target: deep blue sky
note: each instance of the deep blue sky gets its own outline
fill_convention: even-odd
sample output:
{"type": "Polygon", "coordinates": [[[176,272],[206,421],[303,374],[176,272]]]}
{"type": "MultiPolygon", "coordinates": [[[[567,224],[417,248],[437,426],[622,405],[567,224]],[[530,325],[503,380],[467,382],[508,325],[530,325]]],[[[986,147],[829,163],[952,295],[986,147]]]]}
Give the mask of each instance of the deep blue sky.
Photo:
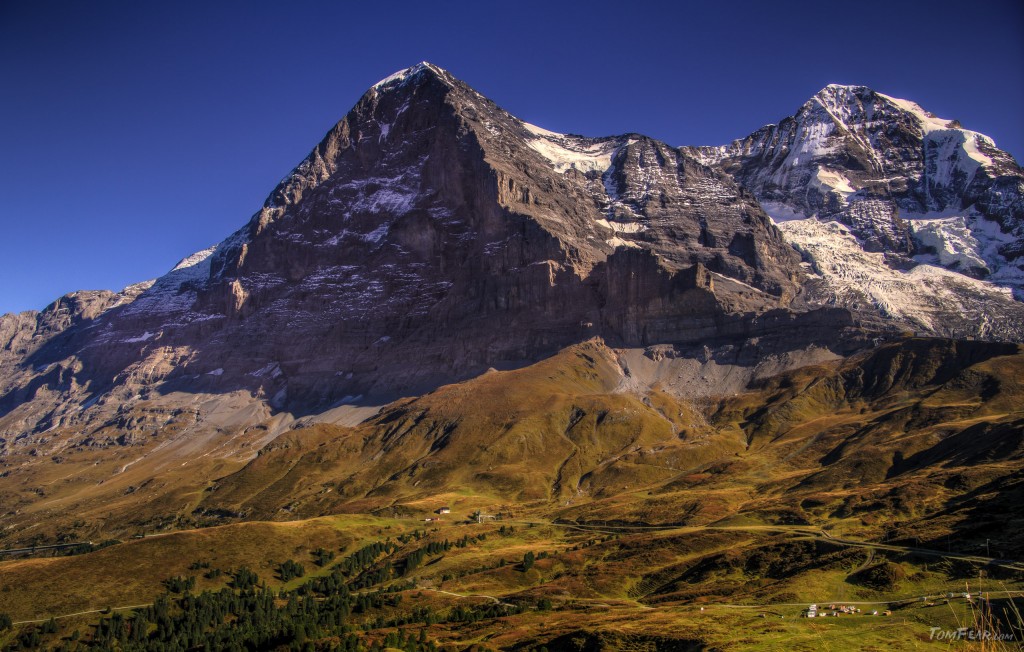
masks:
{"type": "Polygon", "coordinates": [[[946,2],[727,2],[485,2],[277,2],[63,2],[0,0],[0,312],[38,309],[69,290],[120,287],[162,274],[187,254],[215,243],[248,220],[275,185],[376,80],[425,59],[446,68],[521,118],[549,129],[594,135],[641,132],[674,144],[721,144],[792,113],[827,83],[858,83],[909,100],[993,137],[999,146],[1024,160],[1024,4],[1017,0],[946,2]]]}

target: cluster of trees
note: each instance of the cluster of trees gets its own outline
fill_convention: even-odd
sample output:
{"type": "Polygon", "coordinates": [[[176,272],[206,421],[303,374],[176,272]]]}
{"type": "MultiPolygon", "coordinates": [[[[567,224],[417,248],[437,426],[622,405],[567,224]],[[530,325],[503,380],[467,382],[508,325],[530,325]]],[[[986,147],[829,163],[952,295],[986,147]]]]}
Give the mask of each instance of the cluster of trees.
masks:
{"type": "Polygon", "coordinates": [[[420,630],[418,635],[414,636],[411,631],[400,630],[388,633],[384,639],[379,643],[383,649],[400,649],[409,652],[417,652],[421,650],[431,650],[435,649],[434,644],[428,640],[425,630],[420,630]]]}
{"type": "Polygon", "coordinates": [[[530,570],[533,566],[535,562],[535,557],[534,552],[530,551],[525,553],[523,558],[522,565],[524,572],[530,570]]]}
{"type": "MultiPolygon", "coordinates": [[[[332,566],[327,574],[311,578],[293,590],[272,592],[254,571],[244,566],[229,572],[230,580],[226,588],[194,594],[196,576],[173,576],[164,581],[166,592],[150,606],[128,614],[108,611],[84,637],[77,630],[70,636],[57,640],[55,621],[24,627],[7,650],[31,649],[76,650],[82,649],[117,650],[121,652],[225,650],[243,652],[266,650],[377,652],[390,648],[413,652],[435,652],[437,646],[426,638],[425,629],[416,632],[402,627],[449,622],[472,622],[520,613],[524,607],[497,604],[469,607],[459,605],[443,612],[421,607],[406,613],[396,613],[402,601],[401,591],[413,588],[412,582],[392,582],[386,589],[379,585],[398,576],[389,557],[399,551],[399,543],[389,539],[364,546],[332,566]],[[370,630],[400,628],[386,635],[372,634],[370,630]]],[[[486,535],[466,536],[456,541],[431,541],[409,553],[403,560],[395,561],[405,574],[422,564],[426,558],[481,542],[486,535]]],[[[283,581],[305,576],[305,568],[293,559],[279,565],[277,571],[283,581]]],[[[335,555],[321,548],[312,554],[319,565],[328,565],[335,555]]],[[[208,562],[196,561],[189,568],[194,571],[206,570],[208,578],[214,571],[208,562]]],[[[0,631],[12,627],[11,619],[0,613],[0,631]]],[[[424,538],[425,532],[408,535],[405,543],[424,538]]]]}
{"type": "Polygon", "coordinates": [[[402,576],[407,575],[421,565],[425,558],[443,553],[449,551],[453,545],[446,539],[442,542],[430,542],[425,546],[417,549],[407,555],[404,561],[402,576]]]}
{"type": "Polygon", "coordinates": [[[406,613],[389,617],[380,616],[367,622],[366,627],[373,629],[380,629],[422,624],[427,626],[440,623],[457,623],[476,622],[487,619],[499,618],[522,613],[527,609],[523,606],[506,604],[489,603],[485,605],[470,607],[460,605],[446,612],[439,612],[423,607],[417,607],[406,613]]]}
{"type": "Polygon", "coordinates": [[[181,593],[193,590],[197,579],[193,576],[184,577],[178,576],[177,576],[166,579],[163,584],[169,593],[181,593]]]}
{"type": "Polygon", "coordinates": [[[91,636],[81,641],[77,632],[66,640],[46,640],[58,629],[53,621],[24,629],[9,650],[44,649],[44,642],[56,644],[53,650],[78,649],[117,650],[121,652],[153,652],[285,650],[299,651],[334,650],[341,652],[379,652],[387,647],[413,652],[434,652],[437,646],[424,633],[394,632],[376,639],[349,621],[350,615],[399,605],[402,596],[392,591],[352,594],[341,584],[338,593],[317,595],[309,590],[276,593],[263,585],[239,590],[228,588],[178,596],[168,593],[158,598],[152,606],[142,608],[129,616],[115,611],[97,623],[91,636]]]}
{"type": "Polygon", "coordinates": [[[84,554],[92,552],[115,545],[121,544],[122,541],[115,539],[109,539],[96,544],[88,543],[82,543],[62,550],[64,556],[71,556],[84,554]]]}
{"type": "Polygon", "coordinates": [[[446,619],[438,622],[477,622],[481,620],[497,618],[522,613],[524,608],[518,605],[512,606],[504,604],[491,603],[482,606],[474,607],[465,607],[458,605],[449,612],[446,619]]]}
{"type": "MultiPolygon", "coordinates": [[[[442,554],[454,548],[464,548],[486,540],[486,533],[475,536],[466,535],[453,542],[446,539],[442,541],[432,541],[408,554],[404,559],[398,562],[400,571],[396,573],[395,565],[389,560],[377,568],[371,568],[379,559],[381,555],[391,556],[400,547],[390,539],[382,543],[378,542],[362,548],[346,558],[336,567],[349,576],[355,576],[349,583],[349,588],[354,590],[373,586],[398,576],[404,577],[421,565],[427,557],[442,554]]],[[[422,539],[427,533],[418,530],[412,533],[400,536],[397,541],[404,543],[422,539]]]]}
{"type": "Polygon", "coordinates": [[[203,570],[205,571],[204,576],[208,579],[215,579],[221,576],[223,571],[218,568],[211,568],[210,562],[202,560],[196,560],[191,563],[188,568],[194,571],[203,570]]]}
{"type": "Polygon", "coordinates": [[[290,559],[278,565],[278,574],[282,582],[287,582],[293,579],[305,576],[305,569],[302,565],[290,559]]]}
{"type": "Polygon", "coordinates": [[[417,540],[417,541],[426,536],[426,532],[422,530],[416,530],[410,533],[403,533],[397,537],[400,543],[405,544],[409,543],[410,541],[417,540]]]}
{"type": "Polygon", "coordinates": [[[331,634],[343,634],[349,631],[345,623],[347,613],[339,607],[343,601],[317,601],[311,597],[301,598],[293,593],[282,607],[278,604],[274,592],[264,587],[236,591],[226,588],[216,592],[204,592],[195,596],[187,594],[175,601],[164,595],[150,607],[139,610],[129,619],[117,613],[99,622],[91,642],[94,647],[132,652],[139,650],[267,650],[282,646],[295,650],[304,649],[309,642],[331,634]]]}
{"type": "Polygon", "coordinates": [[[531,550],[524,554],[522,565],[523,571],[527,571],[534,566],[535,561],[539,559],[545,559],[549,556],[547,551],[541,551],[535,555],[531,550]]]}
{"type": "Polygon", "coordinates": [[[320,547],[313,551],[312,555],[314,559],[314,563],[319,567],[323,567],[330,563],[335,557],[335,552],[327,550],[321,547],[320,547]]]}
{"type": "Polygon", "coordinates": [[[486,533],[482,533],[472,537],[465,535],[454,543],[455,547],[460,548],[464,548],[470,545],[474,545],[487,539],[486,533]]]}
{"type": "MultiPolygon", "coordinates": [[[[52,618],[37,627],[31,626],[22,630],[18,635],[10,649],[17,649],[22,648],[27,650],[39,648],[43,640],[43,636],[55,633],[57,629],[56,621],[52,618]]],[[[0,631],[11,628],[12,624],[7,616],[6,626],[4,621],[0,617],[0,631]]]]}
{"type": "Polygon", "coordinates": [[[368,588],[387,581],[395,577],[395,572],[391,561],[386,561],[383,565],[377,568],[372,568],[364,571],[355,578],[349,581],[349,588],[355,590],[368,588]]]}
{"type": "Polygon", "coordinates": [[[366,568],[372,565],[383,555],[390,555],[397,550],[399,546],[390,539],[383,542],[375,542],[358,550],[345,558],[338,565],[339,569],[347,576],[352,576],[356,575],[366,568]]]}
{"type": "Polygon", "coordinates": [[[347,598],[349,594],[348,583],[347,578],[337,566],[330,574],[312,578],[296,589],[302,595],[308,593],[321,596],[327,596],[336,595],[347,598]]]}
{"type": "Polygon", "coordinates": [[[243,566],[233,572],[232,575],[231,586],[236,589],[243,590],[251,589],[255,587],[259,584],[260,580],[257,574],[249,568],[243,566]]]}

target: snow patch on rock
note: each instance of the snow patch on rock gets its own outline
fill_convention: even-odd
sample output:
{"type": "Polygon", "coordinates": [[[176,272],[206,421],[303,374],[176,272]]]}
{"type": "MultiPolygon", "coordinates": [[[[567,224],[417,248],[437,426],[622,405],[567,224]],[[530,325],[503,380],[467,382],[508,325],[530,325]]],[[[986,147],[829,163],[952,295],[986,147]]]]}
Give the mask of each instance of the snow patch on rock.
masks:
{"type": "Polygon", "coordinates": [[[847,178],[838,172],[824,167],[818,167],[811,181],[811,185],[818,188],[824,192],[834,192],[838,193],[845,198],[856,192],[847,178]]]}
{"type": "Polygon", "coordinates": [[[606,243],[615,248],[623,247],[640,249],[640,245],[635,242],[623,239],[616,236],[612,238],[606,240],[606,243]]]}
{"type": "Polygon", "coordinates": [[[936,262],[944,267],[955,268],[964,271],[975,269],[990,273],[991,269],[982,254],[982,245],[970,229],[967,218],[962,215],[940,219],[908,220],[913,234],[919,245],[932,253],[920,255],[915,258],[922,262],[936,262]]]}
{"type": "Polygon", "coordinates": [[[1002,231],[998,223],[985,218],[973,210],[906,216],[914,237],[924,252],[914,257],[919,262],[932,263],[967,272],[980,272],[987,275],[987,280],[1002,285],[1024,288],[1024,272],[1017,265],[1006,260],[999,250],[1017,241],[1015,236],[1002,231]]]}
{"type": "Polygon", "coordinates": [[[615,141],[597,141],[556,133],[524,122],[523,126],[535,137],[527,140],[527,145],[547,160],[555,171],[564,172],[570,169],[576,169],[583,173],[590,172],[603,173],[611,167],[611,160],[617,147],[615,141]]]}
{"type": "Polygon", "coordinates": [[[915,117],[920,124],[925,134],[935,131],[949,129],[951,120],[940,118],[925,110],[919,105],[914,102],[886,95],[878,92],[877,95],[887,100],[891,103],[915,117]]]}
{"type": "Polygon", "coordinates": [[[594,220],[597,224],[611,230],[616,233],[639,233],[647,230],[647,226],[639,222],[625,222],[610,220],[601,218],[594,220]]]}
{"type": "Polygon", "coordinates": [[[795,209],[791,206],[782,202],[762,201],[761,204],[762,208],[765,212],[777,225],[783,222],[795,220],[804,220],[809,218],[809,216],[795,209]]]}
{"type": "Polygon", "coordinates": [[[201,250],[181,260],[171,271],[159,278],[133,302],[126,307],[125,314],[172,313],[188,314],[195,301],[195,288],[206,284],[209,280],[211,267],[211,257],[223,244],[201,250]]]}

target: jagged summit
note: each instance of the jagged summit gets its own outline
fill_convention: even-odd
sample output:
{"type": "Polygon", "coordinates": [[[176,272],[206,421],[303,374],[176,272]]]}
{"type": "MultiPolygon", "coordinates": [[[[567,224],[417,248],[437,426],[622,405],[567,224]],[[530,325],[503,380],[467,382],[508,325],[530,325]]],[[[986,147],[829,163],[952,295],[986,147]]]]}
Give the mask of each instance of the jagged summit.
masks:
{"type": "MultiPolygon", "coordinates": [[[[1020,240],[1024,210],[1021,189],[1022,171],[1010,155],[997,149],[991,138],[929,113],[913,102],[888,96],[863,86],[829,85],[813,96],[794,115],[723,147],[695,148],[695,154],[708,164],[721,166],[757,195],[765,209],[778,220],[812,216],[839,220],[851,226],[869,249],[907,255],[917,253],[906,217],[960,214],[994,221],[1007,240],[1020,240]]],[[[1004,260],[975,273],[993,274],[1020,255],[1017,245],[1004,241],[995,247],[1004,260]]]]}
{"type": "Polygon", "coordinates": [[[435,78],[443,80],[454,79],[449,72],[427,61],[423,61],[413,66],[397,71],[375,83],[370,90],[380,90],[386,87],[397,86],[421,74],[432,74],[435,78]]]}
{"type": "Polygon", "coordinates": [[[803,106],[816,102],[826,106],[835,106],[852,103],[861,102],[873,95],[875,91],[867,86],[852,84],[842,84],[830,83],[813,95],[803,106]]]}
{"type": "MultiPolygon", "coordinates": [[[[908,114],[920,124],[923,133],[945,130],[960,130],[965,131],[957,120],[941,118],[923,108],[915,102],[891,96],[862,85],[829,84],[818,92],[804,104],[803,108],[811,108],[816,102],[831,112],[834,119],[845,125],[849,119],[855,124],[862,121],[871,121],[874,117],[874,112],[864,107],[874,108],[874,104],[881,103],[908,114]]],[[[972,131],[991,145],[995,147],[994,141],[989,137],[972,131]]]]}

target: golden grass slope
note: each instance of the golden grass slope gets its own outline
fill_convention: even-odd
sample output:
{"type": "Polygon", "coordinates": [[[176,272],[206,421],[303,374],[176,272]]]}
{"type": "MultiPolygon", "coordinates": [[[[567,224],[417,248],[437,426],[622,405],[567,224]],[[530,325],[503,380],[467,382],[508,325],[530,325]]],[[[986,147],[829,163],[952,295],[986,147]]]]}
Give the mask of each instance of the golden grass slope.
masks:
{"type": "Polygon", "coordinates": [[[521,370],[489,373],[461,384],[446,386],[420,398],[397,403],[355,429],[319,425],[292,431],[269,446],[242,470],[219,481],[201,504],[212,508],[250,513],[265,518],[277,516],[281,509],[303,516],[340,510],[380,508],[459,488],[513,503],[563,504],[666,480],[683,468],[743,449],[741,440],[713,441],[696,435],[680,437],[684,430],[692,433],[697,423],[686,418],[688,408],[655,392],[650,397],[616,391],[623,376],[613,351],[596,341],[569,348],[549,359],[521,370]]]}

